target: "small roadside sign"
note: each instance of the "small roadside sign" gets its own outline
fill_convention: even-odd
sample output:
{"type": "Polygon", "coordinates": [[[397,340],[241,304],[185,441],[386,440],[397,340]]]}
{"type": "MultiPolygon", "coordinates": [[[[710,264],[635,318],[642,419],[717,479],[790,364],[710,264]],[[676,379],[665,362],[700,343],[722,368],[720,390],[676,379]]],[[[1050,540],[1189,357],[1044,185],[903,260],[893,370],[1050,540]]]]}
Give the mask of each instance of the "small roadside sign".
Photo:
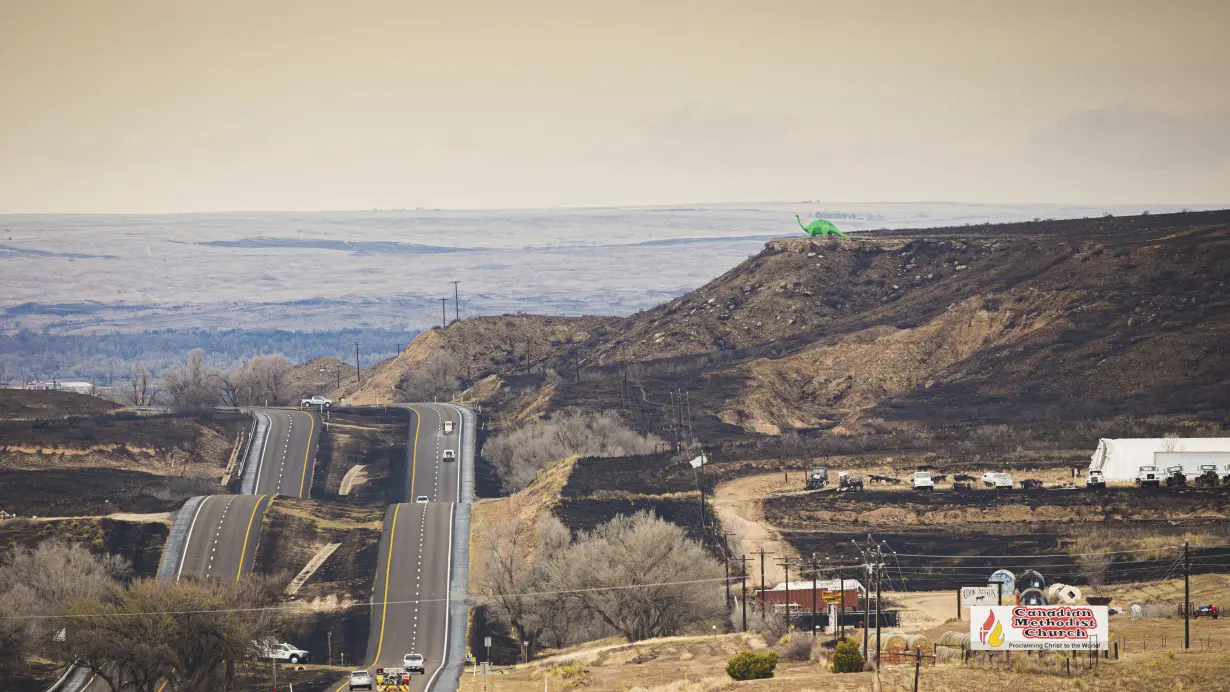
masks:
{"type": "Polygon", "coordinates": [[[983,606],[998,605],[999,601],[999,589],[998,585],[990,585],[986,586],[965,586],[961,587],[960,598],[962,608],[970,608],[976,606],[983,606]]]}

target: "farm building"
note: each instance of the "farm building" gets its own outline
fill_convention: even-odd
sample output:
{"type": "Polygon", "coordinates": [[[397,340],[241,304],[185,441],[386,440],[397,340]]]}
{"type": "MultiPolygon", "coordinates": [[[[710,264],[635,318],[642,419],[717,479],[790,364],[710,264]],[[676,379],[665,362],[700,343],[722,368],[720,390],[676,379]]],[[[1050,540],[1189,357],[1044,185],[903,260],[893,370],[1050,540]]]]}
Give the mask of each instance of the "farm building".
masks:
{"type": "MultiPolygon", "coordinates": [[[[863,585],[855,579],[847,579],[844,583],[844,595],[841,580],[830,580],[789,582],[789,594],[792,611],[810,611],[813,603],[813,592],[818,609],[822,610],[826,608],[826,596],[836,602],[839,594],[843,594],[846,607],[850,609],[860,608],[860,599],[863,593],[863,585]]],[[[780,584],[771,589],[756,591],[757,601],[763,599],[766,605],[783,609],[786,602],[787,588],[786,584],[780,584]]]]}
{"type": "Polygon", "coordinates": [[[1089,471],[1101,471],[1107,481],[1131,481],[1135,479],[1141,466],[1152,465],[1163,471],[1169,466],[1182,465],[1185,475],[1191,477],[1199,474],[1200,465],[1215,464],[1220,475],[1230,470],[1230,438],[1164,438],[1142,439],[1110,439],[1102,438],[1091,459],[1089,471]]]}

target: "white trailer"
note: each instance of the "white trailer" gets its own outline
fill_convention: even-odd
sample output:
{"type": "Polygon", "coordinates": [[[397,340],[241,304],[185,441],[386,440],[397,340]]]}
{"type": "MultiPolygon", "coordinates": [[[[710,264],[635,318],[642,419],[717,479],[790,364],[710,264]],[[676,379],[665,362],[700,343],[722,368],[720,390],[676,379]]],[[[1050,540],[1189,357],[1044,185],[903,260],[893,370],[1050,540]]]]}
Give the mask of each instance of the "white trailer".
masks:
{"type": "Polygon", "coordinates": [[[1162,469],[1182,465],[1185,476],[1192,477],[1200,476],[1200,465],[1214,464],[1220,469],[1230,463],[1230,438],[1162,438],[1140,439],[1114,439],[1102,438],[1091,458],[1089,473],[1100,472],[1106,482],[1132,482],[1136,480],[1141,466],[1153,466],[1162,469]]]}

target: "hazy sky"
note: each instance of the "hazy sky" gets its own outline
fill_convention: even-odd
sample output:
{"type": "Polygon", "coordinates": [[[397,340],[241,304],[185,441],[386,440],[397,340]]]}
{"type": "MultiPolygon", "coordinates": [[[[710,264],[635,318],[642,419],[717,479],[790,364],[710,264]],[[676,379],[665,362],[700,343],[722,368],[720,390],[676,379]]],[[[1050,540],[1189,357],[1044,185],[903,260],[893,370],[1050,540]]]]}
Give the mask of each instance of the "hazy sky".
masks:
{"type": "Polygon", "coordinates": [[[826,0],[0,0],[0,213],[351,209],[406,207],[487,208],[819,199],[833,201],[927,200],[1094,203],[1230,202],[1230,1],[826,0]]]}

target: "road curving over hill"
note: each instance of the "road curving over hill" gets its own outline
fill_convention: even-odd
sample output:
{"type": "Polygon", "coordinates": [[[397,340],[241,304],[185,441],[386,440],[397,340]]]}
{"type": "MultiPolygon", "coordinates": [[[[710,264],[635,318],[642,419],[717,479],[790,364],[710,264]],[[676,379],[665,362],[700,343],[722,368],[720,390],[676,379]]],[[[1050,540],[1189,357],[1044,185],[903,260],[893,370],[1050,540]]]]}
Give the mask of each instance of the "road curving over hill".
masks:
{"type": "MultiPolygon", "coordinates": [[[[466,565],[468,561],[469,506],[472,496],[472,470],[474,449],[473,414],[462,407],[446,404],[412,404],[407,407],[411,415],[406,465],[400,489],[403,501],[387,507],[373,591],[372,628],[369,636],[367,668],[374,673],[377,668],[400,668],[405,654],[418,653],[425,657],[425,674],[411,677],[410,690],[455,689],[464,651],[466,565]],[[443,461],[444,450],[453,450],[455,459],[443,461]],[[454,433],[444,433],[445,421],[453,422],[454,433]],[[422,504],[414,500],[422,495],[428,499],[422,504]]],[[[335,689],[346,689],[344,682],[335,689]]]]}

